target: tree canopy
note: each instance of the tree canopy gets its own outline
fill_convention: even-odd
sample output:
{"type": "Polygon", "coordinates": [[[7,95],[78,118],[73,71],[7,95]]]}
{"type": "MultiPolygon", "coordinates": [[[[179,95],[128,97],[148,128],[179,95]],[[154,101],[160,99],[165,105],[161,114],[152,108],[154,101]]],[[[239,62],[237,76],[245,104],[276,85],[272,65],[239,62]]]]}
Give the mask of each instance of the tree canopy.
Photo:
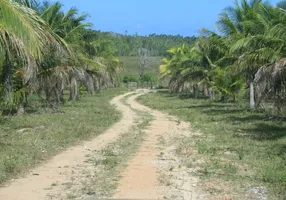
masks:
{"type": "Polygon", "coordinates": [[[281,104],[285,99],[285,39],[286,11],[285,9],[286,1],[282,1],[274,6],[265,1],[257,0],[244,0],[240,1],[236,0],[232,6],[224,9],[219,16],[217,24],[218,33],[201,28],[201,35],[194,44],[173,48],[168,51],[168,56],[163,60],[165,64],[160,67],[162,77],[170,76],[170,88],[174,91],[179,91],[188,90],[196,94],[197,90],[202,91],[204,95],[214,98],[213,93],[219,94],[222,100],[232,96],[233,101],[237,101],[237,96],[242,96],[248,89],[249,91],[250,107],[252,109],[262,106],[261,102],[275,105],[279,113],[281,110],[281,104]]]}
{"type": "Polygon", "coordinates": [[[16,0],[4,0],[0,2],[0,73],[1,77],[0,88],[1,95],[0,104],[1,110],[13,110],[24,107],[28,95],[33,93],[44,99],[47,105],[54,107],[64,102],[63,92],[66,88],[70,90],[70,100],[77,99],[79,87],[82,85],[89,93],[93,93],[97,90],[118,85],[117,74],[120,68],[121,63],[116,56],[115,46],[106,39],[104,35],[91,29],[91,23],[86,22],[87,14],[79,12],[76,8],[72,8],[65,12],[63,10],[63,5],[58,2],[50,3],[49,1],[39,2],[31,0],[26,1],[16,0]]]}

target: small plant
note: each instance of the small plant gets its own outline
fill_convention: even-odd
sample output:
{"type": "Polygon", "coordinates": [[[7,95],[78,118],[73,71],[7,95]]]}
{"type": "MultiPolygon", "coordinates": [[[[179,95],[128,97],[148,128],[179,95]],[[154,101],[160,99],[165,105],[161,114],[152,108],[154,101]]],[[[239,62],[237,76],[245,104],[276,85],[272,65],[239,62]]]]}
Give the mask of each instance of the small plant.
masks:
{"type": "Polygon", "coordinates": [[[125,83],[134,82],[138,82],[139,81],[139,77],[134,75],[126,75],[124,76],[122,81],[125,83]]]}

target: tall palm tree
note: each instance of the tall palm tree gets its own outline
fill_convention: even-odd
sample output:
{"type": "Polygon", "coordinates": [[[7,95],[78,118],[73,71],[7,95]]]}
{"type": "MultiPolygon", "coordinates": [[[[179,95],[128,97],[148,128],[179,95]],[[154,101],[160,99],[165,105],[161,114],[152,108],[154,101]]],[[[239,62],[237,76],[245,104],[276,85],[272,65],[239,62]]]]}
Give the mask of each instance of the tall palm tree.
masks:
{"type": "Polygon", "coordinates": [[[94,90],[103,87],[114,85],[116,80],[115,76],[119,62],[114,56],[115,52],[110,49],[108,42],[101,39],[96,32],[89,28],[93,25],[85,22],[88,15],[86,14],[78,14],[78,10],[74,8],[69,9],[66,13],[62,9],[63,5],[58,2],[52,4],[48,2],[43,2],[43,5],[38,8],[41,17],[49,24],[51,28],[61,39],[65,41],[72,51],[72,56],[59,54],[53,47],[48,48],[45,61],[42,63],[43,73],[41,73],[41,80],[47,80],[54,79],[62,82],[55,85],[43,84],[51,87],[45,91],[58,91],[59,95],[64,88],[69,86],[71,95],[70,100],[76,99],[78,86],[81,84],[85,85],[85,86],[90,93],[94,93],[94,90]],[[50,77],[47,79],[44,78],[48,73],[50,77]],[[57,78],[60,76],[65,78],[63,79],[57,78]],[[54,88],[59,85],[62,87],[54,88]],[[68,70],[68,72],[64,71],[59,70],[68,70]],[[60,80],[67,80],[63,82],[60,80]]]}
{"type": "MultiPolygon", "coordinates": [[[[236,0],[234,7],[227,8],[223,11],[217,24],[219,30],[224,36],[233,40],[233,44],[231,48],[231,52],[237,55],[238,58],[234,65],[238,70],[243,72],[246,74],[249,85],[250,99],[250,108],[255,109],[254,76],[257,71],[262,64],[268,62],[270,58],[265,56],[265,51],[271,50],[265,46],[265,44],[260,47],[264,34],[267,29],[267,22],[263,18],[261,14],[261,10],[268,5],[260,0],[249,0],[251,1],[243,0],[240,2],[236,0]]],[[[271,55],[272,52],[266,55],[271,55]]]]}
{"type": "Polygon", "coordinates": [[[0,57],[4,58],[1,75],[2,75],[1,84],[3,88],[1,91],[6,100],[11,99],[11,95],[13,90],[12,75],[15,66],[13,66],[12,60],[17,60],[19,65],[26,66],[21,68],[23,71],[23,76],[24,82],[27,82],[31,77],[33,73],[37,70],[37,66],[31,61],[35,58],[38,59],[42,59],[43,51],[45,43],[52,43],[58,46],[60,46],[52,31],[42,18],[33,10],[27,6],[30,1],[22,1],[0,0],[0,12],[1,16],[0,21],[0,57]]]}

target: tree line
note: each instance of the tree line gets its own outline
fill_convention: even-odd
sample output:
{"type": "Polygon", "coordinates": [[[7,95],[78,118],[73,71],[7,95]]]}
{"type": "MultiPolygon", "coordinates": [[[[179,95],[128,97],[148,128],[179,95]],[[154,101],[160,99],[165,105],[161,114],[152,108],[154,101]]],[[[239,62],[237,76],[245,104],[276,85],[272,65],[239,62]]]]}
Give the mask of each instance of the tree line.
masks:
{"type": "Polygon", "coordinates": [[[202,28],[200,37],[191,45],[183,45],[168,50],[168,54],[164,60],[164,64],[160,68],[162,78],[166,77],[170,77],[169,86],[173,92],[189,91],[198,97],[199,92],[211,98],[216,98],[219,96],[222,101],[231,101],[235,102],[241,97],[249,96],[249,105],[251,109],[270,107],[280,114],[285,103],[286,95],[285,87],[286,73],[286,1],[280,1],[276,7],[265,1],[259,0],[244,0],[240,1],[236,0],[232,6],[224,9],[220,15],[216,25],[218,32],[213,32],[202,28]]]}
{"type": "Polygon", "coordinates": [[[87,91],[92,94],[98,90],[110,87],[114,87],[118,85],[117,74],[121,65],[120,61],[116,56],[116,50],[111,42],[106,40],[105,36],[96,31],[92,30],[92,24],[86,22],[88,15],[84,13],[80,13],[76,8],[71,8],[66,12],[63,11],[63,5],[58,2],[51,3],[47,1],[42,2],[33,0],[1,0],[0,3],[0,98],[0,112],[18,112],[20,115],[28,101],[28,96],[32,94],[38,95],[45,103],[48,107],[56,107],[60,104],[65,102],[64,93],[65,89],[69,91],[69,100],[77,99],[79,88],[82,87],[87,91]]]}
{"type": "Polygon", "coordinates": [[[193,36],[191,37],[184,37],[180,35],[153,34],[151,34],[147,36],[139,36],[138,34],[130,35],[126,32],[126,34],[121,34],[108,32],[104,32],[105,36],[109,38],[115,46],[117,50],[117,55],[120,56],[138,56],[138,51],[144,49],[148,50],[150,56],[164,56],[166,55],[166,51],[172,47],[177,46],[179,46],[183,44],[189,44],[189,45],[193,44],[196,39],[197,38],[193,36]]]}

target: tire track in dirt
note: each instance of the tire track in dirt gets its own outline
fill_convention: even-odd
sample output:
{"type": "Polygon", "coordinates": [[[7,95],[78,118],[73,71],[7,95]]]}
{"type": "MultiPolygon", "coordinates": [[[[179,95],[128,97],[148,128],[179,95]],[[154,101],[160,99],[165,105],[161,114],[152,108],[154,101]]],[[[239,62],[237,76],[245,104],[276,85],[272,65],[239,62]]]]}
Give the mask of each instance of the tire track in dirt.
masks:
{"type": "Polygon", "coordinates": [[[186,199],[191,200],[200,199],[193,185],[197,183],[196,179],[190,176],[181,169],[174,170],[174,173],[169,171],[172,165],[176,165],[179,160],[173,152],[174,145],[167,147],[163,147],[159,143],[160,138],[174,138],[174,135],[179,135],[190,134],[189,129],[189,124],[184,122],[178,122],[176,118],[139,104],[136,100],[139,96],[147,94],[150,90],[138,90],[134,93],[129,93],[114,98],[111,103],[117,107],[117,109],[123,113],[123,118],[104,133],[90,141],[71,148],[56,156],[45,164],[30,171],[26,177],[17,179],[4,188],[0,188],[0,199],[6,200],[37,200],[41,199],[52,200],[67,199],[68,192],[63,185],[72,179],[76,179],[72,184],[80,186],[82,180],[82,171],[87,170],[92,171],[94,166],[85,161],[90,152],[103,150],[110,144],[114,143],[134,126],[136,121],[141,119],[136,110],[140,112],[146,112],[154,117],[149,126],[145,129],[146,135],[143,142],[133,158],[128,162],[128,166],[121,174],[122,178],[118,183],[117,191],[113,198],[126,199],[186,199]],[[162,184],[161,175],[169,172],[167,179],[175,183],[171,185],[162,184]],[[164,155],[165,160],[160,159],[160,153],[164,152],[168,152],[167,148],[171,148],[170,153],[164,155]],[[123,98],[129,106],[122,103],[123,98]],[[55,182],[58,185],[51,187],[55,182]],[[34,176],[31,174],[39,174],[39,176],[34,176]]]}
{"type": "MultiPolygon", "coordinates": [[[[158,181],[157,171],[153,161],[156,159],[157,153],[156,149],[157,137],[160,133],[165,131],[165,127],[161,127],[157,126],[159,131],[154,134],[147,132],[147,136],[144,141],[140,148],[137,152],[135,157],[128,163],[128,167],[122,174],[122,178],[119,183],[118,191],[113,198],[140,199],[159,199],[162,195],[162,189],[159,185],[157,181],[158,181]]],[[[142,95],[146,94],[146,90],[145,92],[134,95],[128,99],[127,103],[132,107],[130,108],[141,111],[146,112],[141,105],[136,102],[135,99],[142,95]]],[[[152,127],[155,121],[154,119],[151,123],[152,125],[148,128],[152,129],[152,127]]]]}
{"type": "Polygon", "coordinates": [[[85,156],[92,150],[101,150],[109,144],[116,141],[120,135],[129,131],[133,124],[136,118],[136,113],[127,106],[121,103],[121,99],[133,93],[128,93],[114,98],[111,102],[123,115],[122,119],[117,123],[115,124],[104,133],[98,136],[92,140],[68,149],[54,157],[49,161],[47,163],[33,169],[23,178],[17,179],[9,183],[6,187],[0,188],[0,200],[24,200],[57,199],[65,199],[67,191],[63,190],[59,187],[51,187],[52,184],[58,183],[63,183],[69,181],[72,176],[79,166],[82,167],[88,167],[84,161],[86,160],[85,156]]]}
{"type": "MultiPolygon", "coordinates": [[[[127,100],[132,109],[147,112],[152,115],[154,118],[150,125],[145,131],[147,134],[143,143],[133,159],[129,162],[126,170],[121,174],[122,178],[119,182],[117,192],[113,198],[124,199],[171,199],[170,196],[174,195],[177,196],[182,196],[182,199],[186,199],[190,200],[199,199],[195,189],[191,186],[196,183],[192,177],[187,181],[183,181],[186,192],[181,192],[180,188],[171,194],[169,191],[171,188],[160,183],[160,177],[164,171],[162,165],[167,169],[170,165],[168,160],[160,161],[158,159],[160,155],[160,148],[159,141],[160,137],[166,137],[166,135],[178,135],[189,134],[189,123],[181,122],[178,123],[178,119],[155,110],[153,110],[136,102],[136,98],[149,92],[149,90],[142,90],[138,94],[134,95],[127,100]],[[169,197],[166,197],[166,193],[170,193],[169,197]],[[184,194],[177,194],[182,193],[184,194]]],[[[184,179],[184,177],[176,177],[179,179],[184,179]]]]}

